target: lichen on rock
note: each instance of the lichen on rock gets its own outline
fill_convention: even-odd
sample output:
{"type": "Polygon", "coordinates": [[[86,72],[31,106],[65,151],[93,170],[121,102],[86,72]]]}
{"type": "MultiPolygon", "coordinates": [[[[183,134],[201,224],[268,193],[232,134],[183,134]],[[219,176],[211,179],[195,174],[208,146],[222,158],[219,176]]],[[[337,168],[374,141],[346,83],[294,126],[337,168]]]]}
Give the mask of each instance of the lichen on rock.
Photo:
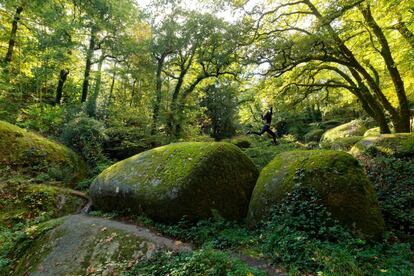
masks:
{"type": "Polygon", "coordinates": [[[106,210],[124,210],[129,209],[136,213],[144,213],[153,218],[168,221],[178,221],[184,216],[191,220],[195,220],[212,216],[212,210],[217,210],[220,215],[229,219],[240,219],[245,217],[251,194],[258,176],[258,172],[252,161],[237,147],[228,143],[218,143],[189,142],[173,144],[157,148],[144,152],[115,164],[104,171],[96,178],[90,189],[90,194],[96,207],[106,210]]]}
{"type": "Polygon", "coordinates": [[[253,193],[249,208],[248,217],[249,224],[254,224],[267,217],[270,213],[272,206],[282,202],[293,189],[298,187],[311,188],[316,191],[321,199],[321,204],[325,206],[334,218],[345,225],[351,227],[356,227],[365,237],[380,237],[384,230],[384,222],[378,206],[378,202],[372,185],[367,178],[357,160],[347,153],[328,150],[311,150],[309,151],[293,151],[280,154],[262,170],[253,193]]]}

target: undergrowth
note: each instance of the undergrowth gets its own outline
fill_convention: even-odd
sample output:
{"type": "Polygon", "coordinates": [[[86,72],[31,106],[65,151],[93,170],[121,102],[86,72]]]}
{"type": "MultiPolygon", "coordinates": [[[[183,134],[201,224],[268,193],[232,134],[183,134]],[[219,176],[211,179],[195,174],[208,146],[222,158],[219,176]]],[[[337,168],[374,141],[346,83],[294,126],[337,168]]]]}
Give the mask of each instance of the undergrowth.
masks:
{"type": "MultiPolygon", "coordinates": [[[[284,268],[291,275],[301,275],[305,273],[323,275],[414,275],[414,254],[412,250],[413,244],[393,240],[394,232],[388,232],[382,241],[367,241],[362,239],[350,229],[341,226],[319,202],[319,198],[314,191],[295,190],[280,206],[274,207],[270,218],[254,228],[248,228],[244,223],[227,221],[217,215],[213,218],[194,223],[183,218],[179,223],[172,225],[157,223],[145,217],[141,216],[136,218],[140,223],[154,227],[163,234],[181,240],[192,243],[201,248],[207,247],[218,250],[233,250],[255,257],[267,258],[276,266],[284,268]]],[[[184,266],[182,257],[187,260],[193,258],[172,255],[159,257],[145,264],[143,269],[168,269],[171,273],[177,267],[184,266]]],[[[187,275],[185,273],[172,275],[187,275]]]]}

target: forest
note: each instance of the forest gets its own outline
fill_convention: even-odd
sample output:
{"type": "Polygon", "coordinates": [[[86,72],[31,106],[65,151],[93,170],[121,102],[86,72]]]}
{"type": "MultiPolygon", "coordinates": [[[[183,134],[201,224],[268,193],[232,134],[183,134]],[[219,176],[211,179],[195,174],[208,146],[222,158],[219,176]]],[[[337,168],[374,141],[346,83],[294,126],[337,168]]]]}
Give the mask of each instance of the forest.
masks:
{"type": "Polygon", "coordinates": [[[414,275],[414,0],[22,0],[0,0],[0,275],[332,275],[414,275]]]}

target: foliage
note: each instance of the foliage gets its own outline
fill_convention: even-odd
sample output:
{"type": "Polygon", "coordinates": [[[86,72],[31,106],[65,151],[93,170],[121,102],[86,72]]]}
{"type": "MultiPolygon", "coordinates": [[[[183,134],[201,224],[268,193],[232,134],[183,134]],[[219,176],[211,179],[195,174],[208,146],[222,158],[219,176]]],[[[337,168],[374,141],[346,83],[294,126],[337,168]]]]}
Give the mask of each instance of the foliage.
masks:
{"type": "Polygon", "coordinates": [[[255,256],[265,256],[271,259],[276,266],[281,266],[288,270],[291,275],[300,275],[304,273],[328,275],[335,274],[341,275],[348,274],[362,275],[380,273],[408,275],[414,272],[414,254],[411,249],[412,244],[386,240],[376,243],[370,243],[357,237],[353,233],[339,225],[332,217],[325,207],[319,204],[320,200],[315,191],[302,189],[293,191],[281,204],[273,207],[272,216],[267,220],[252,230],[241,224],[229,222],[217,217],[213,219],[202,221],[192,225],[184,220],[180,223],[175,225],[155,225],[163,233],[183,240],[195,242],[200,245],[207,244],[221,250],[229,248],[246,252],[255,256]]]}
{"type": "Polygon", "coordinates": [[[214,250],[209,247],[206,247],[193,252],[184,253],[162,252],[147,261],[139,262],[127,275],[194,275],[247,275],[265,275],[265,273],[253,268],[251,268],[239,260],[232,259],[228,254],[214,250]]]}
{"type": "Polygon", "coordinates": [[[243,148],[244,153],[246,153],[252,160],[260,171],[265,166],[278,154],[283,152],[292,150],[302,148],[301,144],[297,142],[296,138],[292,136],[287,135],[278,140],[280,144],[276,146],[272,143],[270,138],[266,137],[262,137],[251,139],[251,146],[248,148],[243,148]]]}
{"type": "Polygon", "coordinates": [[[411,158],[401,158],[378,156],[364,163],[368,174],[375,186],[384,218],[389,228],[394,229],[400,238],[404,240],[409,239],[414,242],[414,215],[413,211],[414,207],[414,164],[411,158]]]}
{"type": "Polygon", "coordinates": [[[206,108],[207,123],[203,123],[204,132],[208,133],[217,140],[220,140],[224,138],[229,138],[235,135],[236,129],[237,104],[236,91],[235,87],[230,85],[212,85],[206,88],[205,96],[201,104],[201,106],[206,108]]]}
{"type": "Polygon", "coordinates": [[[81,115],[72,121],[67,124],[63,130],[61,138],[64,143],[78,153],[85,159],[89,166],[93,168],[95,166],[100,162],[105,160],[102,146],[106,139],[105,129],[102,123],[94,119],[81,115]]]}

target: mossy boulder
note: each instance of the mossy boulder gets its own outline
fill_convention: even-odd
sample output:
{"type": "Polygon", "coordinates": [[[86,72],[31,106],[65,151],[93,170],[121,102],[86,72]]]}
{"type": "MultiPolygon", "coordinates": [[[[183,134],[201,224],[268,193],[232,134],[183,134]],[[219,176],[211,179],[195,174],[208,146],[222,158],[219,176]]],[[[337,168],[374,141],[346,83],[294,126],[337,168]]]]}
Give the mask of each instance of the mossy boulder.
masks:
{"type": "Polygon", "coordinates": [[[310,142],[319,142],[322,136],[325,131],[326,130],[320,129],[313,129],[305,134],[304,137],[305,142],[309,143],[310,142]]]}
{"type": "Polygon", "coordinates": [[[374,157],[380,155],[391,157],[414,157],[414,133],[398,133],[396,134],[384,134],[377,136],[370,137],[366,137],[355,144],[351,150],[351,154],[357,157],[363,156],[374,157]]]}
{"type": "Polygon", "coordinates": [[[190,247],[184,244],[177,245],[171,240],[157,236],[145,229],[134,226],[108,220],[80,215],[72,215],[48,222],[44,224],[26,229],[26,234],[31,238],[26,242],[18,245],[11,256],[14,261],[10,275],[120,275],[130,269],[139,262],[152,258],[156,253],[164,250],[175,251],[189,251],[190,247]]]}
{"type": "Polygon", "coordinates": [[[237,136],[235,137],[234,137],[227,142],[229,142],[235,145],[240,148],[244,149],[246,148],[250,148],[251,146],[251,142],[249,137],[245,136],[237,136]]]}
{"type": "Polygon", "coordinates": [[[94,205],[98,208],[105,210],[124,210],[129,209],[136,213],[144,213],[153,218],[168,221],[178,221],[184,216],[191,220],[195,220],[212,216],[212,210],[217,210],[222,217],[230,219],[239,219],[245,217],[251,194],[258,176],[258,172],[252,161],[237,147],[229,143],[218,143],[188,142],[173,144],[157,148],[144,152],[115,164],[104,171],[96,178],[91,187],[90,192],[94,205]]]}
{"type": "Polygon", "coordinates": [[[77,212],[87,203],[86,197],[79,192],[68,189],[48,185],[21,183],[6,182],[0,184],[0,226],[9,227],[19,223],[26,223],[29,221],[34,221],[40,217],[55,218],[77,212]]]}
{"type": "Polygon", "coordinates": [[[355,136],[363,136],[367,129],[365,125],[365,122],[361,120],[353,120],[353,121],[340,125],[325,132],[322,137],[321,142],[332,142],[340,138],[355,136]]]}
{"type": "Polygon", "coordinates": [[[328,149],[340,151],[348,151],[359,141],[364,137],[361,136],[352,136],[348,137],[338,138],[333,141],[327,140],[325,140],[320,143],[320,147],[323,149],[328,149]]]}
{"type": "Polygon", "coordinates": [[[374,127],[376,128],[371,128],[366,131],[363,136],[365,137],[372,136],[378,136],[382,133],[380,133],[380,128],[378,127],[374,127]]]}
{"type": "Polygon", "coordinates": [[[367,178],[357,160],[347,153],[327,150],[312,150],[308,151],[293,151],[280,154],[262,170],[253,193],[249,208],[248,217],[249,224],[254,224],[268,217],[272,206],[280,203],[296,188],[314,189],[321,200],[321,204],[326,207],[333,217],[346,226],[355,227],[366,237],[380,237],[384,230],[384,222],[378,206],[378,202],[372,185],[367,178]]]}
{"type": "Polygon", "coordinates": [[[60,144],[6,122],[0,120],[0,178],[9,178],[10,175],[17,174],[24,175],[45,180],[55,180],[62,181],[68,185],[72,185],[77,181],[81,179],[85,176],[86,171],[84,162],[70,149],[60,144]]]}

